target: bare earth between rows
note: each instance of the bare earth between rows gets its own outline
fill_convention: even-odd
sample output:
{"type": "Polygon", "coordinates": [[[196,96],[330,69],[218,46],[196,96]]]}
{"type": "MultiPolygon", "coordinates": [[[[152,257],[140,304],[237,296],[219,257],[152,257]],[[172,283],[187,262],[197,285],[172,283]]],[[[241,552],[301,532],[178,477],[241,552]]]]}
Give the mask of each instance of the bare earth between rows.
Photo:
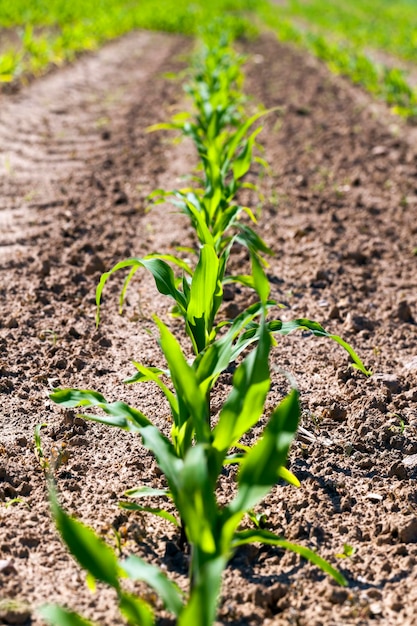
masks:
{"type": "MultiPolygon", "coordinates": [[[[108,399],[129,401],[167,429],[166,407],[152,386],[124,386],[121,381],[132,372],[132,358],[151,366],[162,363],[149,318],[156,311],[179,333],[179,325],[168,317],[170,306],[145,275],[138,277],[130,293],[123,318],[117,315],[118,278],[105,292],[102,326],[96,331],[94,293],[100,273],[121,259],[190,243],[193,235],[185,219],[163,204],[145,214],[147,194],[154,189],[185,185],[196,159],[191,146],[163,133],[146,133],[146,128],[187,107],[180,82],[166,79],[165,73],[181,71],[191,43],[183,38],[155,33],[134,33],[12,94],[0,98],[0,623],[41,624],[35,608],[47,600],[63,603],[105,626],[121,624],[113,594],[100,586],[94,595],[57,537],[50,519],[44,479],[33,449],[34,425],[41,423],[45,453],[56,456],[65,449],[65,459],[56,477],[63,504],[115,545],[115,529],[121,536],[123,554],[136,553],[160,565],[185,588],[188,558],[179,550],[177,533],[165,521],[122,511],[116,506],[125,489],[139,484],[164,485],[150,456],[132,436],[87,423],[53,405],[46,394],[53,385],[99,389],[108,399]],[[20,602],[14,616],[4,601],[10,599],[20,602]]],[[[337,587],[317,569],[276,548],[252,546],[238,552],[226,572],[219,610],[219,624],[327,625],[413,625],[417,611],[417,503],[415,485],[417,460],[417,255],[417,157],[407,129],[359,91],[329,73],[319,62],[266,36],[254,43],[240,43],[248,54],[246,90],[255,102],[279,109],[267,117],[261,138],[272,173],[261,180],[264,198],[258,229],[276,253],[268,270],[273,297],[286,305],[282,318],[309,317],[349,340],[375,375],[367,380],[352,370],[341,348],[302,334],[281,339],[273,354],[274,376],[268,410],[272,409],[288,388],[282,369],[294,375],[301,392],[304,430],[292,448],[291,469],[302,481],[301,489],[279,485],[263,504],[271,529],[314,549],[341,569],[350,582],[347,590],[337,587]],[[344,543],[356,549],[352,557],[341,559],[344,543]]],[[[235,292],[225,306],[224,315],[233,315],[246,305],[252,294],[235,292]]],[[[214,410],[230,390],[230,378],[223,378],[214,410]]],[[[226,500],[232,492],[232,479],[222,482],[221,498],[226,500]]],[[[233,262],[243,272],[246,260],[239,255],[233,262]]],[[[137,585],[137,592],[152,600],[145,586],[137,585]]],[[[257,198],[246,198],[256,209],[257,198]]]]}

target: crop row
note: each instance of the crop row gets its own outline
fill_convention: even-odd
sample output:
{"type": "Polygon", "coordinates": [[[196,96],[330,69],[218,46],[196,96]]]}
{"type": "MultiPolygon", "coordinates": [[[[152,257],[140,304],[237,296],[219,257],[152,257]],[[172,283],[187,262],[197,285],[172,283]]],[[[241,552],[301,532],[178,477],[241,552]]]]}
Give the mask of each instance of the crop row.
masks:
{"type": "MultiPolygon", "coordinates": [[[[194,108],[150,130],[173,129],[193,141],[199,161],[194,187],[171,191],[157,190],[153,196],[173,202],[189,220],[195,234],[195,247],[173,254],[157,253],[121,261],[103,275],[96,291],[98,324],[102,294],[110,277],[118,271],[129,270],[121,294],[121,305],[136,271],[149,270],[159,292],[173,300],[173,313],[182,320],[194,357],[187,360],[188,353],[164,322],[154,315],[164,364],[149,367],[135,361],[135,373],[125,382],[156,384],[170,409],[170,436],[165,436],[148,415],[122,402],[110,402],[97,391],[74,389],[55,389],[50,398],[62,407],[100,410],[99,414],[87,413],[82,417],[140,435],[144,447],[151,451],[167,485],[163,490],[138,485],[124,494],[131,500],[120,503],[123,508],[161,516],[177,528],[179,545],[189,550],[189,590],[185,595],[160,569],[133,555],[122,561],[91,529],[67,514],[59,504],[52,462],[45,461],[53,516],[64,543],[90,577],[108,584],[116,591],[121,613],[129,625],[150,625],[154,623],[153,607],[124,588],[123,579],[142,580],[153,588],[180,626],[209,626],[215,622],[222,575],[233,553],[246,543],[258,542],[292,550],[317,565],[343,585],[345,578],[317,553],[262,528],[253,510],[281,479],[298,487],[298,480],[287,467],[289,449],[297,430],[300,414],[298,391],[294,387],[268,415],[264,408],[271,385],[270,355],[277,337],[301,328],[336,341],[348,352],[353,366],[368,374],[355,351],[338,336],[329,333],[318,323],[304,318],[286,322],[272,316],[279,304],[270,299],[270,284],[265,271],[271,251],[255,229],[256,220],[250,208],[239,204],[242,189],[257,187],[246,181],[248,173],[266,164],[256,154],[260,118],[270,113],[262,110],[248,118],[242,88],[242,58],[235,50],[223,23],[216,23],[206,29],[186,86],[194,108]],[[258,299],[231,320],[221,315],[225,284],[251,289],[258,299]],[[235,494],[227,504],[218,503],[217,484],[227,465],[237,465],[235,494]],[[235,367],[232,388],[214,419],[210,409],[213,398],[219,399],[218,377],[235,367]],[[229,261],[236,247],[245,249],[250,260],[250,274],[229,274],[229,261]],[[262,435],[251,448],[241,442],[256,424],[264,426],[262,435]],[[156,506],[141,505],[143,498],[156,498],[156,506]]],[[[86,619],[59,606],[46,606],[41,613],[50,624],[89,625],[86,619]]]]}

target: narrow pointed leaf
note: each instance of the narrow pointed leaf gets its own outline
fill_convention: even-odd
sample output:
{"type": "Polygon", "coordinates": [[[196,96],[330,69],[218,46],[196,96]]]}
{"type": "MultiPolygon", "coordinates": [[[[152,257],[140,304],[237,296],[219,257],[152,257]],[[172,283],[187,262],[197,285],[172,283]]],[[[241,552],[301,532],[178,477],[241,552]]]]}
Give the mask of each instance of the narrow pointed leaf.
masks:
{"type": "Polygon", "coordinates": [[[96,406],[107,402],[103,395],[97,392],[90,390],[66,389],[55,389],[49,396],[54,402],[68,408],[73,408],[83,406],[96,406]]]}
{"type": "Polygon", "coordinates": [[[240,439],[243,434],[257,422],[263,411],[264,404],[270,385],[269,367],[268,360],[271,343],[270,335],[264,327],[260,334],[258,343],[256,347],[236,370],[233,380],[233,388],[222,408],[217,425],[214,430],[214,437],[213,446],[219,450],[225,452],[240,439]]]}
{"type": "Polygon", "coordinates": [[[125,381],[126,383],[152,381],[162,390],[170,406],[173,419],[176,424],[178,423],[178,411],[179,413],[178,401],[176,397],[171,391],[163,382],[161,379],[161,375],[167,375],[167,372],[158,368],[148,368],[136,362],[132,362],[138,371],[138,373],[125,381]]]}
{"type": "Polygon", "coordinates": [[[39,609],[38,613],[46,622],[52,626],[95,626],[95,624],[76,613],[65,609],[56,605],[44,605],[39,609]]]}
{"type": "Polygon", "coordinates": [[[102,395],[96,392],[88,390],[67,389],[63,390],[56,390],[49,396],[53,401],[66,407],[74,408],[77,407],[93,407],[102,409],[109,417],[89,414],[83,414],[84,418],[135,432],[137,432],[140,428],[151,424],[147,417],[138,410],[122,402],[108,403],[102,395]]]}
{"type": "Polygon", "coordinates": [[[246,455],[241,463],[238,478],[238,493],[229,506],[229,510],[234,512],[253,508],[276,483],[279,477],[280,468],[286,464],[289,448],[297,430],[300,413],[298,394],[297,390],[293,390],[284,399],[273,412],[261,438],[246,455]]]}
{"type": "Polygon", "coordinates": [[[162,489],[145,486],[139,486],[141,487],[132,488],[125,491],[124,495],[128,497],[134,498],[151,497],[171,497],[171,492],[167,489],[162,489]]]}
{"type": "Polygon", "coordinates": [[[176,517],[164,509],[155,507],[149,507],[136,504],[136,503],[121,501],[119,503],[119,507],[125,510],[143,512],[149,513],[161,518],[165,519],[177,527],[181,526],[176,517]]]}
{"type": "Polygon", "coordinates": [[[49,492],[50,504],[53,517],[57,528],[62,538],[72,555],[87,572],[96,579],[108,584],[117,590],[120,590],[119,579],[119,567],[117,559],[113,551],[105,542],[101,540],[93,530],[74,518],[68,515],[59,505],[57,496],[53,487],[50,487],[49,492]]]}
{"type": "Polygon", "coordinates": [[[178,626],[212,626],[215,620],[218,601],[221,583],[222,572],[226,566],[228,557],[220,556],[205,563],[200,568],[198,579],[194,581],[189,600],[181,613],[177,622],[178,626]]]}
{"type": "Polygon", "coordinates": [[[171,582],[159,568],[144,561],[136,556],[131,556],[119,563],[130,579],[143,581],[156,591],[164,603],[166,609],[176,615],[180,614],[183,604],[182,593],[175,583],[171,582]]]}
{"type": "Polygon", "coordinates": [[[221,285],[218,280],[219,261],[213,247],[205,244],[200,251],[200,257],[192,279],[190,293],[190,300],[187,309],[187,320],[196,342],[197,346],[198,352],[202,351],[206,346],[206,340],[208,333],[211,329],[211,324],[213,317],[214,298],[217,292],[222,290],[221,285]]]}
{"type": "Polygon", "coordinates": [[[119,610],[130,626],[154,626],[155,623],[153,611],[149,604],[137,596],[124,592],[119,595],[119,610]]]}
{"type": "Polygon", "coordinates": [[[252,254],[252,270],[253,280],[254,286],[258,295],[263,306],[266,306],[268,299],[270,291],[270,284],[268,280],[260,262],[258,258],[255,254],[252,254]]]}
{"type": "Polygon", "coordinates": [[[250,529],[244,531],[236,532],[233,544],[234,548],[245,544],[257,542],[269,545],[274,545],[294,552],[318,566],[323,571],[331,576],[342,586],[346,586],[347,582],[343,575],[329,563],[312,550],[303,546],[291,542],[279,537],[270,531],[259,529],[250,529]]]}
{"type": "Polygon", "coordinates": [[[98,326],[100,319],[100,309],[102,292],[106,283],[112,274],[122,269],[130,267],[131,271],[125,281],[121,296],[121,304],[122,304],[127,287],[139,267],[143,267],[150,271],[153,276],[157,289],[161,294],[171,296],[177,303],[180,308],[185,309],[185,304],[184,295],[176,287],[176,283],[174,274],[170,266],[165,262],[159,258],[153,258],[152,255],[148,258],[136,258],[128,259],[117,264],[109,271],[102,274],[101,278],[96,290],[96,303],[97,307],[96,320],[98,326]]]}
{"type": "Polygon", "coordinates": [[[360,358],[350,345],[339,336],[334,334],[328,333],[319,323],[303,318],[285,322],[281,322],[281,326],[277,332],[281,334],[286,335],[296,330],[301,329],[310,330],[316,337],[326,337],[333,340],[346,350],[354,363],[355,367],[367,376],[371,376],[372,372],[366,369],[361,359],[360,358]]]}
{"type": "Polygon", "coordinates": [[[209,416],[206,399],[200,389],[198,384],[198,380],[194,371],[187,363],[180,346],[178,342],[169,330],[161,321],[156,318],[156,322],[160,331],[160,343],[169,367],[171,378],[177,393],[187,408],[193,424],[197,437],[201,441],[207,441],[210,437],[210,431],[208,425],[209,416]]]}

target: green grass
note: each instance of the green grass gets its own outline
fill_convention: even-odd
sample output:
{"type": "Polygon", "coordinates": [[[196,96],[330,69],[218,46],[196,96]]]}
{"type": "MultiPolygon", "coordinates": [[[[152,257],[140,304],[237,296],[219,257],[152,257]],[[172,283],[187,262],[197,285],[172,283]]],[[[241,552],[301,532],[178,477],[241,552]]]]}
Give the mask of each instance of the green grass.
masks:
{"type": "Polygon", "coordinates": [[[403,67],[405,62],[413,62],[417,60],[417,2],[413,0],[399,0],[394,3],[387,0],[353,0],[348,3],[341,3],[334,0],[289,0],[281,5],[260,0],[258,7],[259,13],[264,21],[275,30],[281,40],[295,42],[307,48],[314,54],[326,62],[331,70],[349,77],[355,83],[360,84],[377,97],[384,100],[392,107],[393,111],[407,117],[417,117],[417,91],[411,84],[403,67]],[[389,63],[385,60],[388,53],[392,58],[389,63]]]}
{"type": "Polygon", "coordinates": [[[10,82],[29,74],[36,75],[45,71],[51,64],[58,65],[71,60],[79,53],[85,50],[94,50],[104,42],[138,28],[190,34],[196,33],[201,25],[208,22],[217,15],[222,15],[228,11],[235,12],[232,22],[237,34],[249,28],[249,23],[237,16],[236,12],[243,12],[252,9],[255,3],[251,0],[213,0],[209,3],[199,0],[191,2],[183,0],[100,0],[74,0],[70,3],[66,0],[52,0],[48,2],[41,0],[34,0],[30,3],[25,0],[0,0],[0,30],[13,29],[18,35],[16,44],[0,49],[0,82],[10,82]]]}
{"type": "Polygon", "coordinates": [[[342,3],[335,0],[311,0],[307,2],[299,0],[290,0],[279,11],[282,16],[291,20],[296,19],[310,27],[318,34],[324,35],[332,41],[345,41],[363,49],[370,48],[382,50],[406,60],[417,61],[417,2],[413,0],[397,0],[393,2],[389,0],[351,0],[347,3],[342,3]]]}

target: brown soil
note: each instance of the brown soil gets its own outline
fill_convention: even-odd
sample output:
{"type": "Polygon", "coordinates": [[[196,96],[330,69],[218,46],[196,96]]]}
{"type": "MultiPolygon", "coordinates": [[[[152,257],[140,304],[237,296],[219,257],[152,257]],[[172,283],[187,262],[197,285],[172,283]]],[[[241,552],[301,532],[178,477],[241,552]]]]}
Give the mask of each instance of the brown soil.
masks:
{"type": "MultiPolygon", "coordinates": [[[[47,395],[52,386],[75,386],[97,389],[111,399],[125,399],[163,425],[166,408],[150,386],[123,386],[122,379],[132,373],[131,359],[158,365],[161,357],[154,338],[147,333],[154,311],[167,320],[170,306],[144,274],[132,287],[123,317],[117,316],[118,277],[106,289],[101,329],[94,329],[94,291],[101,272],[125,257],[169,250],[192,239],[187,222],[165,205],[145,214],[145,197],[152,189],[177,187],[195,162],[191,145],[174,145],[165,133],[147,134],[144,129],[185,107],[180,83],[166,80],[163,72],[178,72],[190,45],[184,38],[136,32],[0,101],[0,308],[0,391],[1,395],[0,494],[0,623],[41,624],[35,609],[47,600],[63,603],[105,626],[120,624],[113,593],[100,587],[93,595],[56,534],[49,516],[44,477],[34,452],[34,425],[45,422],[41,437],[47,456],[66,455],[56,477],[63,504],[115,545],[114,528],[121,536],[123,555],[135,552],[161,565],[185,587],[188,558],[178,550],[176,532],[165,522],[117,509],[124,490],[140,483],[161,484],[152,459],[135,437],[83,421],[51,404],[47,395]],[[4,605],[4,599],[16,599],[21,603],[14,613],[4,605]]],[[[298,334],[282,339],[274,352],[274,365],[293,374],[301,391],[303,414],[302,429],[291,453],[291,468],[303,483],[300,489],[279,485],[263,504],[271,529],[312,548],[341,568],[350,585],[344,590],[295,555],[269,547],[253,546],[237,553],[225,574],[218,623],[240,625],[413,625],[417,611],[417,332],[417,154],[407,128],[390,118],[387,112],[303,53],[265,37],[250,46],[246,89],[258,103],[281,108],[266,119],[262,140],[272,172],[262,183],[265,195],[258,229],[276,252],[269,270],[273,297],[286,304],[283,318],[310,317],[351,342],[374,373],[369,380],[350,370],[345,352],[329,342],[298,334]],[[353,557],[338,559],[345,543],[356,548],[353,557]]],[[[276,371],[270,402],[272,407],[287,390],[286,378],[276,371]]],[[[247,296],[243,292],[227,304],[237,312],[247,296]]]]}

